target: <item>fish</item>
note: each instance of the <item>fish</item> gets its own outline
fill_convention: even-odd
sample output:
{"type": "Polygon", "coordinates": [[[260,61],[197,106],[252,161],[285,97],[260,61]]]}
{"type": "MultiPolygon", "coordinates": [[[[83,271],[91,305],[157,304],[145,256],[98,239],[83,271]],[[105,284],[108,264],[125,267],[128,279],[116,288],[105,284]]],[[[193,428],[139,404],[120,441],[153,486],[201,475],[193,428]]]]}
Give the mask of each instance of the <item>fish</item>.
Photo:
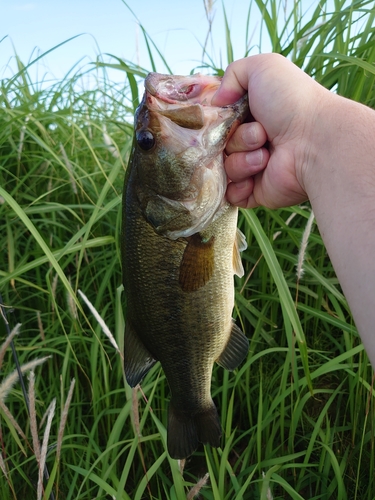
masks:
{"type": "Polygon", "coordinates": [[[225,197],[227,178],[224,167],[225,145],[237,126],[247,118],[249,111],[247,94],[231,106],[216,107],[210,104],[222,78],[198,74],[185,76],[150,73],[145,80],[145,92],[134,118],[134,137],[123,190],[122,260],[124,289],[126,298],[124,344],[124,369],[127,382],[132,387],[137,386],[155,363],[160,361],[170,388],[171,397],[168,409],[167,428],[167,449],[171,458],[182,459],[189,457],[201,443],[219,447],[222,433],[219,416],[211,395],[212,368],[215,362],[229,370],[234,370],[247,356],[249,345],[247,338],[232,318],[234,303],[234,273],[241,277],[244,273],[240,254],[246,247],[245,237],[237,228],[238,209],[228,203],[225,197]]]}

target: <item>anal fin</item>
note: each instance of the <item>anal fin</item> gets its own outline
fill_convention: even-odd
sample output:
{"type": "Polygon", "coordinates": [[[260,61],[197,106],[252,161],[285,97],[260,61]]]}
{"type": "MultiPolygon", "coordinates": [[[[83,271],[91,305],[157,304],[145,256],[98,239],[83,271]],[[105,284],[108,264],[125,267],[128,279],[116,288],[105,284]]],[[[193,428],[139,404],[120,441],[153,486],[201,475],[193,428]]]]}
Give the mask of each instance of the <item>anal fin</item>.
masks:
{"type": "Polygon", "coordinates": [[[140,340],[136,332],[129,321],[128,319],[125,326],[124,345],[124,365],[126,380],[131,387],[134,387],[141,382],[141,381],[156,361],[140,340]]]}
{"type": "Polygon", "coordinates": [[[249,342],[247,338],[238,326],[233,322],[232,327],[231,334],[228,342],[223,352],[216,361],[219,365],[226,369],[231,371],[238,367],[240,363],[244,360],[247,355],[249,347],[249,342]]]}

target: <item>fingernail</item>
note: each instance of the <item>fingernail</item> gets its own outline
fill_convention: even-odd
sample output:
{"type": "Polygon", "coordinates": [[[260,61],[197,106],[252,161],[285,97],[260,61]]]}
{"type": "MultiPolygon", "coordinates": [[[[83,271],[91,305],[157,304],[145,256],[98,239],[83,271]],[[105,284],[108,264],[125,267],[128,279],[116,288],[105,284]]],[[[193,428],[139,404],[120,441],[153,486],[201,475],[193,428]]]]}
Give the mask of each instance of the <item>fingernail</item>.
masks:
{"type": "Polygon", "coordinates": [[[247,146],[252,147],[256,146],[259,144],[259,140],[257,130],[255,126],[252,124],[248,124],[250,125],[245,128],[244,127],[243,135],[243,139],[247,146]]]}
{"type": "Polygon", "coordinates": [[[245,159],[247,165],[253,167],[257,166],[262,165],[263,161],[263,153],[262,149],[257,149],[259,150],[252,151],[246,154],[245,159]]]}

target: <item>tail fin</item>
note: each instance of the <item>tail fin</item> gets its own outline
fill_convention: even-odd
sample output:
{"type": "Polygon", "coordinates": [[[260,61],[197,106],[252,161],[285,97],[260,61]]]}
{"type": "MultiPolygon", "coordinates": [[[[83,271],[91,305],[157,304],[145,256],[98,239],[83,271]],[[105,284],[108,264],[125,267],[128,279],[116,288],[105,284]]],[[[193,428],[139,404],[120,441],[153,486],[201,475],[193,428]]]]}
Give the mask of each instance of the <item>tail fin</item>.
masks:
{"type": "Polygon", "coordinates": [[[211,406],[206,410],[190,417],[188,414],[177,411],[173,408],[173,399],[169,407],[168,418],[168,423],[167,444],[169,455],[175,459],[182,459],[186,458],[192,454],[198,446],[199,442],[216,447],[220,447],[221,430],[221,426],[217,410],[213,402],[211,406]]]}

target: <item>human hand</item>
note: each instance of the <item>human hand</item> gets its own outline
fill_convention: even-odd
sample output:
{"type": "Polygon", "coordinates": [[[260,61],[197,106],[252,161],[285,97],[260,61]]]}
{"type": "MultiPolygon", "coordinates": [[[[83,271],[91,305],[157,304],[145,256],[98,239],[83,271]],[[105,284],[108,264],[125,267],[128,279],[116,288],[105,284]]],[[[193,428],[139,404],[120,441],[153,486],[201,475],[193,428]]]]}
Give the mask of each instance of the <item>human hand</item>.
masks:
{"type": "Polygon", "coordinates": [[[255,207],[259,205],[275,208],[296,204],[309,199],[322,237],[372,364],[375,369],[375,338],[374,334],[375,312],[373,305],[375,270],[373,263],[375,240],[374,224],[375,174],[374,160],[375,112],[366,106],[328,91],[283,57],[275,54],[265,54],[236,61],[228,67],[218,91],[211,101],[213,105],[222,106],[234,102],[248,90],[250,110],[255,122],[240,125],[228,142],[225,167],[232,182],[227,187],[227,197],[230,202],[241,207],[255,207]]]}
{"type": "Polygon", "coordinates": [[[213,99],[211,104],[222,106],[236,101],[248,90],[250,110],[255,122],[241,124],[227,143],[225,167],[229,178],[232,182],[228,185],[227,200],[238,206],[251,208],[262,205],[272,208],[278,208],[304,202],[308,197],[304,184],[304,178],[310,165],[311,142],[318,124],[319,111],[331,94],[288,60],[277,54],[263,54],[239,60],[233,63],[227,68],[220,87],[213,99]]]}

